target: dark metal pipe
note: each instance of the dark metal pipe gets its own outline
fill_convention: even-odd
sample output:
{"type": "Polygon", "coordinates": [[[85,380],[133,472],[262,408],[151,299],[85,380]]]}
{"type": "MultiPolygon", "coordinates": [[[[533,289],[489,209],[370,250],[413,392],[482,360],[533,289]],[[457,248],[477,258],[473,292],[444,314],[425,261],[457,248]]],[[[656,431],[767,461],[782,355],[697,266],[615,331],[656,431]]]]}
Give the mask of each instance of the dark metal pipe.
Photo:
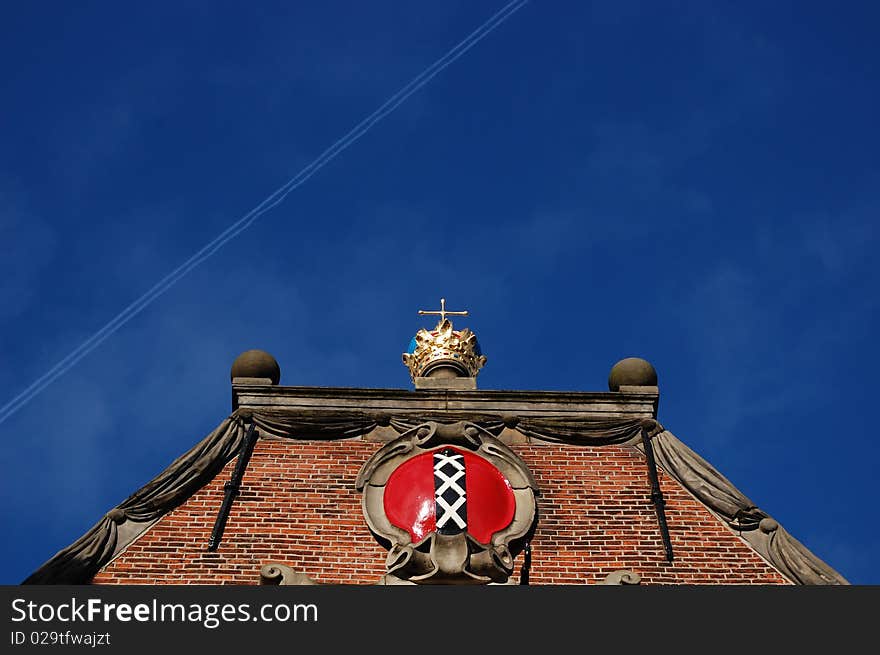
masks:
{"type": "Polygon", "coordinates": [[[256,442],[255,431],[255,424],[251,423],[244,438],[235,468],[229,481],[224,484],[225,494],[208,543],[207,550],[212,552],[217,550],[223,535],[232,505],[239,493],[241,482],[252,454],[256,442]]]}
{"type": "Polygon", "coordinates": [[[529,585],[529,577],[531,565],[531,549],[530,542],[526,542],[524,550],[524,559],[520,574],[520,585],[529,585]]]}
{"type": "Polygon", "coordinates": [[[651,439],[645,429],[641,430],[642,441],[647,461],[648,473],[651,485],[651,500],[654,506],[658,522],[661,532],[667,560],[673,562],[673,553],[669,530],[665,512],[665,501],[659,483],[656,464],[651,439]]]}

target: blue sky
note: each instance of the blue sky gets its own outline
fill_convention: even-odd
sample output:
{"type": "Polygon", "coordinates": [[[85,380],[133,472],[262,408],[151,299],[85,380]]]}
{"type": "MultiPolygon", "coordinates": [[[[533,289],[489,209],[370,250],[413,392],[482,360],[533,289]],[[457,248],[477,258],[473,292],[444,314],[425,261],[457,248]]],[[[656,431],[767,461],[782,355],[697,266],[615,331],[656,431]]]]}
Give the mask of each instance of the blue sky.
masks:
{"type": "MultiPolygon", "coordinates": [[[[0,583],[17,583],[213,428],[230,411],[229,368],[238,352],[259,347],[277,356],[285,385],[411,387],[399,356],[424,320],[415,314],[447,297],[449,309],[465,309],[488,358],[479,386],[490,389],[605,390],[609,367],[625,356],[647,357],[660,373],[660,422],[713,464],[801,541],[855,584],[878,584],[877,463],[880,459],[873,409],[878,357],[878,209],[880,205],[877,9],[876,3],[639,3],[531,2],[260,220],[210,258],[3,423],[0,583]]],[[[163,277],[257,204],[502,6],[503,2],[248,3],[184,2],[169,3],[6,3],[0,11],[0,53],[5,64],[0,97],[0,404],[16,396],[163,277]]]]}

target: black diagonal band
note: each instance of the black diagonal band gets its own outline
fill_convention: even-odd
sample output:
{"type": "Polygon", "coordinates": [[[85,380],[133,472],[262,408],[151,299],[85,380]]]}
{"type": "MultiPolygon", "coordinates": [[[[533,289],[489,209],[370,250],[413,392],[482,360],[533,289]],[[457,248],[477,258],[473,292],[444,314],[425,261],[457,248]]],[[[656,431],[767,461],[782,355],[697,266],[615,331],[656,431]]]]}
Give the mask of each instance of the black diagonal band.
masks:
{"type": "Polygon", "coordinates": [[[448,535],[462,533],[467,527],[467,512],[466,481],[464,457],[454,451],[448,449],[434,453],[433,462],[435,493],[436,526],[439,533],[448,535]]]}

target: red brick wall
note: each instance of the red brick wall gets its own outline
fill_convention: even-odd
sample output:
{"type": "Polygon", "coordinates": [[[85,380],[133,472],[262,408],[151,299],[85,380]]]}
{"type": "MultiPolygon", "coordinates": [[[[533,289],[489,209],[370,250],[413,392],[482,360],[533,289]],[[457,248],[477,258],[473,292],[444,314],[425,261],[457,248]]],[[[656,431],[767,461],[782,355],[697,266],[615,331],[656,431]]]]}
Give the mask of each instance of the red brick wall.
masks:
{"type": "Polygon", "coordinates": [[[786,580],[670,477],[660,472],[660,484],[666,503],[666,512],[674,554],[674,563],[667,562],[654,508],[649,496],[650,489],[644,456],[633,448],[613,446],[590,448],[571,446],[519,446],[515,449],[532,471],[542,491],[539,501],[540,523],[532,543],[532,566],[530,581],[535,584],[599,583],[611,571],[626,569],[640,573],[643,583],[726,584],[785,584],[786,580]]]}
{"type": "MultiPolygon", "coordinates": [[[[358,468],[381,444],[361,441],[317,442],[262,440],[258,441],[218,552],[210,553],[205,549],[234,461],[207,486],[162,519],[94,577],[93,583],[215,584],[220,583],[258,584],[260,567],[267,562],[282,562],[324,583],[374,584],[383,573],[386,551],[373,540],[366,527],[354,481],[358,468]]],[[[571,446],[531,445],[514,447],[534,473],[543,494],[539,499],[540,524],[532,543],[532,584],[594,584],[616,569],[628,569],[641,574],[643,583],[785,583],[784,579],[668,476],[660,474],[676,561],[667,564],[649,490],[644,457],[628,447],[587,448],[571,446]]]]}

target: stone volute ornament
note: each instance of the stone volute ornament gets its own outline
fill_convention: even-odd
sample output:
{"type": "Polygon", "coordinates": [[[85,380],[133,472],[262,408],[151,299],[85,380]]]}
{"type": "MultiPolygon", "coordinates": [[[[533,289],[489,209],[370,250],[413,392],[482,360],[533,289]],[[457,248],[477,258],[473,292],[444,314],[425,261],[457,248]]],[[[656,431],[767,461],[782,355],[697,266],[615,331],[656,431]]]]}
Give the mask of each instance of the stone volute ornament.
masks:
{"type": "Polygon", "coordinates": [[[362,467],[355,484],[362,493],[362,508],[371,533],[387,550],[385,584],[470,584],[507,583],[514,569],[514,559],[524,548],[537,523],[537,485],[526,465],[512,450],[486,430],[466,420],[450,424],[427,422],[408,431],[376,452],[362,467]]]}
{"type": "Polygon", "coordinates": [[[447,311],[445,307],[445,298],[441,298],[441,309],[437,311],[420,310],[419,315],[439,315],[440,319],[433,330],[420,329],[411,341],[407,352],[402,355],[403,362],[407,367],[414,382],[419,378],[432,377],[464,377],[475,378],[486,362],[486,358],[482,353],[475,334],[468,329],[454,330],[452,323],[446,316],[468,316],[468,311],[447,311]]]}

